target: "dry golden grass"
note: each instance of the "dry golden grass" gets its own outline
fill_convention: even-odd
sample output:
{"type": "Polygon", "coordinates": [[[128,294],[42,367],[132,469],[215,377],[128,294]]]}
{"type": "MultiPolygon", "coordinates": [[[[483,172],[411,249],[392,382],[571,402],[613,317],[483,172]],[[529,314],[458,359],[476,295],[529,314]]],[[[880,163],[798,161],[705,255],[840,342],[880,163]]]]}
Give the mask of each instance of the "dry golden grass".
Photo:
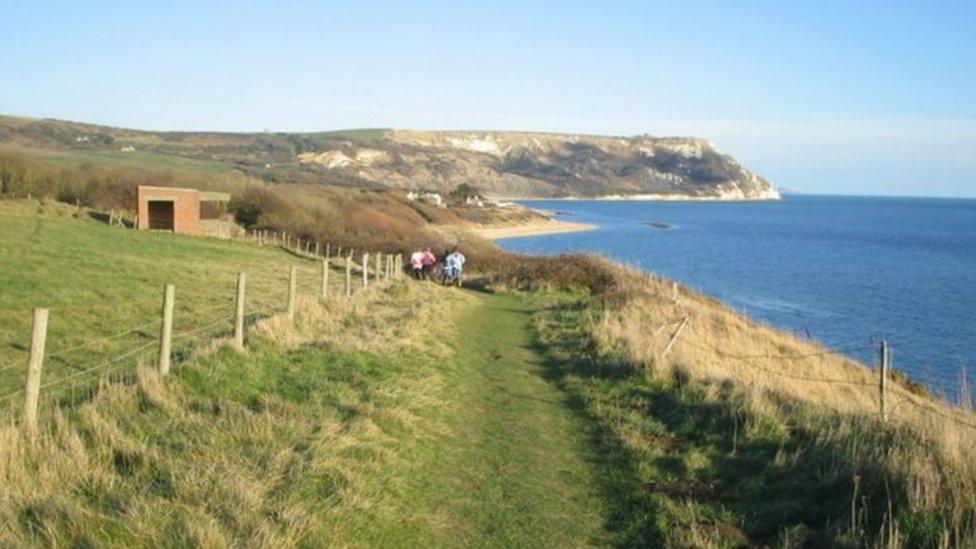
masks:
{"type": "Polygon", "coordinates": [[[417,325],[433,325],[437,323],[438,308],[429,306],[426,301],[433,290],[448,297],[450,303],[472,301],[469,294],[447,291],[430,284],[417,284],[394,281],[382,281],[357,292],[352,299],[333,293],[327,298],[303,298],[298,301],[296,311],[296,322],[290,322],[284,314],[274,316],[258,324],[253,333],[287,347],[296,347],[312,343],[331,344],[347,350],[376,351],[384,349],[415,350],[432,344],[430,338],[418,336],[417,325]]]}
{"type": "MultiPolygon", "coordinates": [[[[971,530],[976,503],[976,464],[971,457],[976,449],[976,415],[930,397],[903,382],[889,381],[890,420],[881,423],[877,372],[824,347],[755,322],[712,299],[679,286],[677,293],[673,282],[608,264],[604,266],[613,272],[615,283],[605,294],[603,312],[593,323],[592,332],[604,350],[642,368],[653,378],[689,378],[711,387],[716,395],[732,386],[754,415],[775,419],[784,431],[799,425],[821,433],[825,440],[854,440],[867,429],[878,436],[850,449],[851,459],[879,465],[904,489],[907,502],[913,511],[943,510],[951,523],[944,525],[944,539],[960,543],[973,537],[971,530]],[[688,320],[666,355],[664,351],[684,320],[688,320]]],[[[897,523],[886,536],[897,543],[897,523]]]]}

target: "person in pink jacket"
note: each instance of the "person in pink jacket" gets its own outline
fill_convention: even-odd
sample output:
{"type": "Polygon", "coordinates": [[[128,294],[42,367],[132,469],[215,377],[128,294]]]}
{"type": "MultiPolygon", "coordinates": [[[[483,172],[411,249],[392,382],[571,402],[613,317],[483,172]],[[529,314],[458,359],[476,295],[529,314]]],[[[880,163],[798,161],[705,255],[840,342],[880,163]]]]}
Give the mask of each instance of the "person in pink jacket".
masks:
{"type": "Polygon", "coordinates": [[[411,269],[411,272],[415,279],[421,279],[424,274],[424,260],[425,252],[419,250],[412,253],[409,261],[411,269]]]}
{"type": "Polygon", "coordinates": [[[423,277],[428,278],[433,265],[437,262],[436,256],[432,252],[430,247],[424,249],[421,260],[423,277]]]}

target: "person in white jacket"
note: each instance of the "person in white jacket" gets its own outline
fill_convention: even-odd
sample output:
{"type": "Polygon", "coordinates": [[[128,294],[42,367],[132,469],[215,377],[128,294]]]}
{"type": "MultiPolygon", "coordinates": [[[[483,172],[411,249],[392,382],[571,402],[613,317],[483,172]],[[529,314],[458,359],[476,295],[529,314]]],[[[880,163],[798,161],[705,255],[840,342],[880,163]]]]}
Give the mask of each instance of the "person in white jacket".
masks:
{"type": "Polygon", "coordinates": [[[447,256],[444,261],[445,275],[445,282],[459,286],[461,286],[461,280],[464,266],[466,262],[466,258],[459,250],[455,249],[452,253],[447,256]]]}

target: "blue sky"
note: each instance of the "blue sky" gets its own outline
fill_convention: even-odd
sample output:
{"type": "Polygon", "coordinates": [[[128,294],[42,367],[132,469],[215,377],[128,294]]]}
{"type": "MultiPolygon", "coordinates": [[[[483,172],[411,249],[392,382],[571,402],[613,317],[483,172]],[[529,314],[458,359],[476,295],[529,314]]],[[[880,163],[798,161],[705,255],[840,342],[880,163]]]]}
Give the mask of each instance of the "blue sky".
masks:
{"type": "Polygon", "coordinates": [[[0,109],[1,113],[66,119],[148,129],[280,130],[287,131],[372,127],[435,129],[507,129],[613,134],[693,135],[704,137],[782,187],[820,193],[976,196],[976,2],[585,2],[57,2],[0,0],[0,109]]]}

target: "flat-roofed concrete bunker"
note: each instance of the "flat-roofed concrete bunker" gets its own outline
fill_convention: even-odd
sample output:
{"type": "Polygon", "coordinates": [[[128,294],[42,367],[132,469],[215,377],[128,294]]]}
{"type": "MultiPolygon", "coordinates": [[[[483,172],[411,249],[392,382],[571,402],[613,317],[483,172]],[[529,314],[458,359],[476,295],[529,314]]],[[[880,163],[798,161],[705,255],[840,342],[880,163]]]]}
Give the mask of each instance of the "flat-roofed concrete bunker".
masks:
{"type": "Polygon", "coordinates": [[[146,186],[140,185],[137,189],[137,228],[141,230],[159,230],[191,235],[229,236],[232,220],[226,210],[226,206],[231,196],[227,193],[203,191],[187,188],[146,186]]]}

